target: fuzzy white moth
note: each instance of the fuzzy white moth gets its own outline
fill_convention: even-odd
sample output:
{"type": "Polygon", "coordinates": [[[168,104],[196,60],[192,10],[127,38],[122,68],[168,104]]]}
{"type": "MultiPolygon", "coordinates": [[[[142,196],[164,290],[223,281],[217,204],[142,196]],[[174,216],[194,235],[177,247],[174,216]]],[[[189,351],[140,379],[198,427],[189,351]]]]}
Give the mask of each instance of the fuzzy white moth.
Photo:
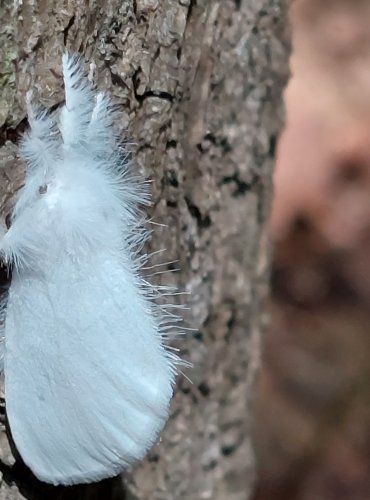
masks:
{"type": "Polygon", "coordinates": [[[96,481],[119,473],[130,464],[143,457],[156,440],[167,419],[178,359],[165,345],[165,339],[179,317],[152,301],[156,297],[169,291],[152,287],[139,273],[145,258],[138,255],[148,236],[144,218],[136,206],[149,202],[145,184],[131,175],[127,158],[112,128],[114,114],[108,96],[94,91],[84,74],[78,58],[65,55],[63,61],[65,104],[59,115],[37,112],[29,105],[30,131],[23,140],[22,153],[27,162],[26,181],[14,208],[11,227],[0,239],[1,258],[12,267],[12,279],[6,304],[4,365],[6,408],[12,436],[22,458],[40,480],[55,484],[70,484],[96,481]]]}

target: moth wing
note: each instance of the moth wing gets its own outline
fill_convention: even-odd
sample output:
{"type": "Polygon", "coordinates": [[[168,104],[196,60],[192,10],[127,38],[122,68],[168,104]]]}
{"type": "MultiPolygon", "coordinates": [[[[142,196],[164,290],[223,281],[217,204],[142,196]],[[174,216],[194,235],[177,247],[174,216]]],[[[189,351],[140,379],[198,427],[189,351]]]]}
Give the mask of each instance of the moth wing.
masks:
{"type": "Polygon", "coordinates": [[[14,276],[9,293],[6,328],[5,383],[7,412],[13,439],[24,461],[42,481],[57,484],[70,484],[95,481],[117,474],[135,460],[140,459],[155,442],[167,418],[173,383],[174,369],[162,343],[155,319],[150,312],[150,304],[138,290],[135,275],[117,260],[100,258],[90,260],[88,265],[64,263],[47,278],[14,276]]]}

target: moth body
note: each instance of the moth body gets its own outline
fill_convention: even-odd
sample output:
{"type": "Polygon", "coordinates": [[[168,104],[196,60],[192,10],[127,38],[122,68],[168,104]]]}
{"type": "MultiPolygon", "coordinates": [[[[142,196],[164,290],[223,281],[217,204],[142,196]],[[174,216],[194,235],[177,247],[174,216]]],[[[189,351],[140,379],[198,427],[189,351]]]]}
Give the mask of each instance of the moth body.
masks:
{"type": "Polygon", "coordinates": [[[141,277],[137,250],[148,237],[144,217],[137,209],[137,204],[148,204],[146,187],[133,176],[112,127],[113,116],[107,96],[95,93],[83,74],[77,58],[64,56],[63,61],[66,101],[59,117],[29,110],[30,131],[21,148],[28,165],[25,185],[14,208],[11,226],[0,242],[1,257],[14,269],[6,304],[4,364],[6,408],[12,436],[22,458],[39,479],[54,484],[71,484],[95,481],[115,475],[146,454],[156,441],[167,419],[178,359],[166,348],[163,338],[175,317],[167,315],[166,308],[155,304],[152,299],[161,292],[141,277]]]}

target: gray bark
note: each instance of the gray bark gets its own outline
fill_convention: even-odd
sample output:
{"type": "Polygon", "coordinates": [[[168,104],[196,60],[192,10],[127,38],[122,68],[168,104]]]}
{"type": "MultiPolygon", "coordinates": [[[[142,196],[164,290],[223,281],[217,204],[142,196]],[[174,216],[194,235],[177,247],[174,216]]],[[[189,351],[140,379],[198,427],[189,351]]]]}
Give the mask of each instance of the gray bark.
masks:
{"type": "MultiPolygon", "coordinates": [[[[255,371],[258,364],[263,299],[266,293],[268,277],[268,247],[263,229],[270,206],[272,168],[277,138],[283,123],[282,92],[287,79],[289,46],[285,0],[89,0],[18,2],[7,0],[2,4],[0,81],[1,175],[0,199],[2,218],[9,213],[14,195],[22,182],[24,168],[15,155],[15,143],[25,126],[25,93],[31,86],[44,106],[50,107],[61,102],[63,97],[60,63],[65,47],[84,54],[99,87],[107,89],[123,104],[122,127],[135,144],[135,162],[146,177],[151,179],[154,205],[150,215],[168,227],[156,227],[150,249],[166,248],[165,261],[178,260],[181,272],[165,278],[190,291],[187,323],[199,331],[180,342],[184,357],[195,365],[189,374],[193,384],[180,376],[172,405],[171,416],[159,443],[142,463],[136,465],[121,478],[98,485],[68,489],[46,487],[32,478],[23,467],[3,468],[0,498],[97,498],[246,500],[253,486],[255,467],[251,441],[251,401],[255,371]]],[[[3,463],[13,463],[4,433],[0,440],[3,463]]]]}

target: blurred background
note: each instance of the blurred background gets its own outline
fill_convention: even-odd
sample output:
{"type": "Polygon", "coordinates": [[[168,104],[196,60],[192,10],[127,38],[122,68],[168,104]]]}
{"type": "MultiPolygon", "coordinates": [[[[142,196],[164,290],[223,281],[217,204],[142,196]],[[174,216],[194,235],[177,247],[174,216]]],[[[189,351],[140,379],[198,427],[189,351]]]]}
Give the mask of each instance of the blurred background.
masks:
{"type": "Polygon", "coordinates": [[[293,31],[292,78],[286,92],[287,124],[279,145],[275,177],[275,196],[269,229],[274,245],[270,326],[265,337],[263,369],[259,377],[256,406],[255,435],[259,467],[259,475],[255,500],[370,500],[370,146],[370,0],[294,0],[291,10],[293,31]]]}

